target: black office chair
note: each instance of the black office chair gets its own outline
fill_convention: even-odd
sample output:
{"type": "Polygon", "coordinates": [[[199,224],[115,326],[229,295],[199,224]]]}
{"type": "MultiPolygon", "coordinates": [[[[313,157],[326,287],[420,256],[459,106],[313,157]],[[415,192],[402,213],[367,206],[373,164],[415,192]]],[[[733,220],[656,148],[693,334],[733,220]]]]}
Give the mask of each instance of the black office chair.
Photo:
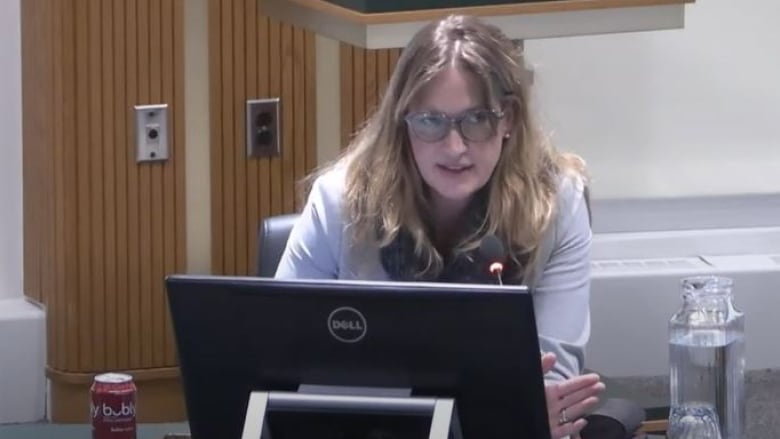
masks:
{"type": "MultiPolygon", "coordinates": [[[[628,398],[622,397],[627,393],[608,378],[601,376],[607,387],[607,391],[602,400],[602,404],[592,414],[587,417],[588,425],[582,433],[582,439],[625,439],[633,437],[637,433],[664,433],[666,428],[664,408],[657,410],[658,400],[646,401],[641,396],[638,400],[632,396],[628,398]],[[647,418],[658,420],[646,421],[647,418]]],[[[287,214],[267,217],[262,221],[258,236],[257,275],[263,277],[273,277],[286,245],[291,230],[299,214],[287,214]]]]}
{"type": "Polygon", "coordinates": [[[257,276],[264,277],[274,277],[277,267],[286,245],[291,229],[300,214],[287,214],[267,217],[261,223],[258,235],[258,246],[256,272],[257,276]]]}

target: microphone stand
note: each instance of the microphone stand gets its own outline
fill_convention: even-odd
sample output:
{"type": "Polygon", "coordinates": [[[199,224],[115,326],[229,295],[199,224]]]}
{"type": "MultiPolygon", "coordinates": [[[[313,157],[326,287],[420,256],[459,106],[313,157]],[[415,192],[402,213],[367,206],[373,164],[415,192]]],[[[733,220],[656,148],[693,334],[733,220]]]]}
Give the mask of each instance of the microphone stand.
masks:
{"type": "Polygon", "coordinates": [[[502,263],[498,262],[495,262],[490,265],[489,270],[491,274],[495,275],[497,279],[500,286],[503,286],[502,276],[503,270],[504,268],[502,263]]]}

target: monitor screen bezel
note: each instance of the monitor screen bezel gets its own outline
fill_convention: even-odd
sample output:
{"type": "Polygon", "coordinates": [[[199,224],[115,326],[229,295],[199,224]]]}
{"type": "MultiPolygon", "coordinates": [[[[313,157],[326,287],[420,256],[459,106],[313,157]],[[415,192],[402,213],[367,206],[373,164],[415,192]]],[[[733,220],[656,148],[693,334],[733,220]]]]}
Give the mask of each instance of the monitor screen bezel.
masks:
{"type": "MultiPolygon", "coordinates": [[[[480,340],[479,330],[464,339],[464,343],[481,343],[480,349],[488,349],[494,344],[495,358],[480,363],[482,368],[500,370],[506,380],[491,381],[490,387],[499,387],[497,383],[506,381],[518,400],[523,399],[525,410],[510,420],[508,413],[502,415],[502,422],[519,422],[532,423],[535,437],[549,438],[549,430],[532,297],[527,287],[471,284],[344,280],[277,279],[235,276],[200,275],[171,275],[166,278],[169,303],[179,356],[186,405],[193,439],[205,439],[198,430],[210,430],[203,426],[213,421],[202,419],[209,401],[203,401],[205,375],[224,380],[225,386],[240,385],[230,380],[254,381],[253,390],[291,390],[285,381],[283,388],[275,388],[273,380],[262,381],[275,373],[248,372],[239,364],[247,358],[236,352],[222,354],[219,365],[204,359],[210,346],[223,343],[239,334],[247,335],[248,326],[257,325],[253,315],[259,313],[258,317],[283,319],[283,315],[262,315],[270,310],[250,310],[263,298],[276,297],[294,301],[303,308],[316,305],[316,301],[359,304],[381,300],[414,310],[419,303],[431,300],[466,307],[468,301],[473,306],[516,307],[517,319],[502,309],[495,309],[503,321],[498,321],[487,315],[480,317],[482,324],[491,326],[490,333],[497,334],[503,324],[510,333],[531,335],[514,347],[509,341],[496,344],[495,340],[480,340]],[[522,371],[516,374],[501,368],[502,355],[509,355],[522,371]],[[196,349],[196,338],[206,343],[196,349]],[[231,313],[238,314],[234,316],[221,315],[231,313]]],[[[436,358],[438,349],[452,349],[452,341],[442,340],[442,343],[430,343],[425,354],[436,358]]],[[[446,313],[427,311],[431,319],[439,319],[442,325],[458,326],[446,313]]],[[[291,367],[299,367],[290,352],[277,349],[281,352],[263,352],[276,358],[289,356],[291,367]]],[[[308,382],[300,384],[338,385],[345,375],[338,375],[334,383],[324,382],[321,371],[316,383],[308,382]]],[[[459,413],[466,426],[464,433],[468,439],[469,411],[458,408],[459,413]]],[[[438,365],[443,375],[457,373],[457,365],[438,365]]],[[[408,359],[409,368],[419,367],[420,360],[408,359]]],[[[469,362],[472,372],[477,369],[472,359],[462,358],[463,363],[469,362]]],[[[285,325],[284,331],[295,331],[296,325],[285,325]]],[[[241,411],[242,421],[247,406],[232,409],[241,411]]],[[[262,343],[262,334],[258,333],[256,343],[268,347],[262,343]]],[[[484,431],[479,437],[499,437],[484,431]]],[[[274,334],[269,332],[271,337],[288,336],[278,332],[274,334]]],[[[236,431],[232,424],[225,431],[236,431]]],[[[388,331],[383,337],[393,337],[388,331]]],[[[506,390],[495,388],[496,393],[506,390]]],[[[315,357],[310,363],[320,361],[315,357]]],[[[319,358],[326,364],[327,358],[319,358]]],[[[372,334],[377,332],[374,324],[372,334]]]]}

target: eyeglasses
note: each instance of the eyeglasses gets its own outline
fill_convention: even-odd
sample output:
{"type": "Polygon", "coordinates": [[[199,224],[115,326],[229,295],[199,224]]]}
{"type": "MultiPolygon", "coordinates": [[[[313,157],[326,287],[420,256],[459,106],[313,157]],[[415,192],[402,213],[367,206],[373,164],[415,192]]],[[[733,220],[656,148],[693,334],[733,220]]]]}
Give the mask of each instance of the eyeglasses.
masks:
{"type": "Polygon", "coordinates": [[[463,139],[474,142],[483,142],[493,137],[496,133],[499,120],[504,116],[503,112],[497,110],[481,109],[468,110],[457,116],[452,117],[446,114],[437,112],[422,112],[409,114],[404,119],[412,133],[421,141],[431,143],[441,141],[447,136],[454,125],[463,139]]]}

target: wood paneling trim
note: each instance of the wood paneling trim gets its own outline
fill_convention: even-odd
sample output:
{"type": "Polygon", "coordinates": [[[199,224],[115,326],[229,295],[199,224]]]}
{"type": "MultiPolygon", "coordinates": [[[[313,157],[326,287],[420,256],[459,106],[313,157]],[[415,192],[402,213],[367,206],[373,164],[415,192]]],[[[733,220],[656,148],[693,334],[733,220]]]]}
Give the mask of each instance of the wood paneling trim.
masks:
{"type": "MultiPolygon", "coordinates": [[[[59,42],[61,46],[63,72],[62,89],[53,93],[63,93],[61,110],[65,115],[62,142],[63,158],[60,170],[63,179],[62,196],[63,216],[58,220],[64,223],[64,282],[62,294],[65,302],[63,312],[65,319],[63,326],[57,329],[67,334],[66,344],[61,347],[60,351],[64,356],[64,362],[59,358],[47,359],[48,364],[68,370],[81,370],[79,362],[80,349],[79,336],[80,315],[79,308],[79,289],[78,208],[76,138],[75,69],[75,10],[72,4],[62,6],[63,35],[59,42]]],[[[24,196],[29,195],[26,189],[24,196]]]]}
{"type": "Polygon", "coordinates": [[[234,243],[233,247],[235,267],[248,267],[248,254],[243,244],[248,243],[249,235],[247,229],[248,216],[247,201],[247,170],[250,160],[246,159],[242,140],[246,137],[242,135],[245,122],[243,117],[245,108],[244,102],[247,96],[247,65],[247,48],[245,18],[246,10],[252,2],[234,1],[232,6],[233,20],[233,46],[234,58],[233,81],[233,95],[230,99],[233,110],[232,128],[235,147],[230,149],[233,155],[232,163],[234,183],[234,243]]]}
{"type": "Polygon", "coordinates": [[[115,324],[117,328],[117,367],[130,364],[131,351],[130,342],[131,325],[129,309],[130,275],[131,277],[129,247],[130,232],[128,195],[130,166],[128,162],[132,155],[126,152],[130,144],[129,139],[133,135],[127,121],[129,111],[128,86],[129,69],[126,38],[127,26],[125,10],[114,2],[113,7],[113,58],[115,75],[113,87],[115,95],[115,105],[112,113],[114,121],[115,133],[114,139],[115,151],[114,173],[116,185],[114,195],[116,206],[116,249],[117,271],[115,296],[117,300],[117,310],[115,324]]]}
{"type": "MultiPolygon", "coordinates": [[[[258,14],[258,2],[250,2],[245,5],[244,30],[243,36],[246,56],[245,60],[244,77],[246,82],[245,87],[246,96],[260,96],[261,79],[259,73],[260,46],[267,47],[267,42],[261,35],[261,27],[259,22],[261,18],[258,14]],[[253,74],[250,72],[258,72],[253,74]]],[[[259,160],[248,160],[244,177],[246,181],[246,219],[243,223],[243,235],[250,241],[257,232],[257,226],[248,218],[259,218],[261,207],[261,191],[259,187],[258,175],[261,171],[259,160]]],[[[251,261],[256,250],[254,246],[246,245],[241,260],[251,261]]],[[[263,66],[268,65],[266,60],[263,66]]]]}
{"type": "Polygon", "coordinates": [[[183,35],[183,0],[27,0],[22,3],[23,123],[25,234],[25,293],[47,305],[48,365],[53,370],[78,373],[175,366],[175,355],[164,294],[163,275],[185,270],[183,148],[183,35]],[[172,159],[161,163],[136,163],[133,105],[168,102],[172,159]]]}
{"type": "Polygon", "coordinates": [[[314,39],[312,34],[299,28],[280,23],[260,14],[256,0],[209,0],[210,113],[211,121],[212,271],[216,273],[244,275],[255,272],[257,229],[262,217],[295,211],[299,206],[296,188],[301,179],[316,165],[315,129],[314,39]],[[268,158],[247,158],[245,140],[245,100],[266,97],[281,97],[281,154],[268,158]]]}
{"type": "MultiPolygon", "coordinates": [[[[105,247],[104,255],[105,269],[103,289],[105,305],[102,321],[105,328],[105,359],[104,368],[112,370],[119,367],[118,342],[119,325],[118,316],[118,298],[116,293],[118,284],[117,249],[117,228],[118,222],[115,192],[118,178],[104,178],[105,184],[101,195],[105,214],[105,227],[104,231],[105,247]]],[[[115,121],[114,115],[116,96],[113,87],[115,79],[115,64],[113,54],[114,46],[113,42],[114,8],[109,4],[103,4],[101,12],[100,24],[101,54],[101,83],[102,103],[101,122],[103,129],[100,141],[102,145],[113,145],[116,138],[115,121]]],[[[105,148],[102,166],[103,177],[114,175],[117,148],[105,148]]]]}
{"type": "MultiPolygon", "coordinates": [[[[269,72],[269,96],[281,96],[282,93],[281,76],[282,55],[281,50],[282,40],[281,25],[278,21],[269,19],[269,34],[268,38],[269,46],[269,64],[265,67],[269,72]]],[[[272,216],[283,212],[282,205],[282,173],[281,158],[277,156],[269,158],[270,178],[269,186],[270,190],[269,194],[270,206],[269,212],[272,216]]],[[[286,101],[282,101],[281,106],[290,105],[286,101]]],[[[280,146],[285,147],[283,139],[280,146]]],[[[286,123],[283,119],[280,124],[284,125],[286,123]]],[[[284,126],[281,131],[284,132],[284,126]]]]}
{"type": "Polygon", "coordinates": [[[400,55],[400,49],[365,49],[340,42],[341,66],[341,110],[342,114],[341,125],[342,146],[348,145],[356,131],[362,127],[368,117],[374,112],[381,101],[390,78],[400,55]]]}
{"type": "Polygon", "coordinates": [[[282,150],[280,156],[282,163],[281,200],[282,212],[294,212],[294,189],[296,179],[294,173],[294,162],[296,153],[294,132],[298,130],[296,124],[294,90],[306,88],[304,83],[293,83],[295,78],[296,62],[302,64],[303,56],[295,51],[293,26],[281,23],[281,95],[285,101],[282,107],[282,150]]]}

